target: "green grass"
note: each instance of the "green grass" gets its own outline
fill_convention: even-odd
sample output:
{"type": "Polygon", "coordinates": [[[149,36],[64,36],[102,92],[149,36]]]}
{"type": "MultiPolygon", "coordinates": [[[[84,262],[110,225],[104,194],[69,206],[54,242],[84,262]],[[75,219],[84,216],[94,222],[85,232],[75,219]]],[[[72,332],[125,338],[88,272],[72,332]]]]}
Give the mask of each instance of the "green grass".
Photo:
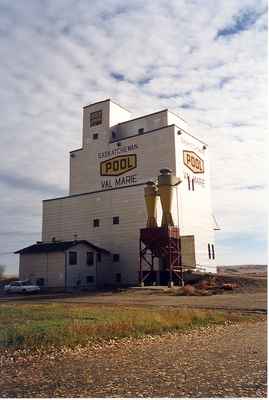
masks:
{"type": "Polygon", "coordinates": [[[68,305],[51,303],[42,305],[0,305],[0,348],[36,348],[52,346],[75,346],[79,344],[83,345],[91,341],[128,337],[138,337],[148,334],[161,334],[167,332],[180,331],[213,324],[223,324],[228,318],[223,312],[190,310],[163,310],[157,309],[109,306],[68,305]]]}

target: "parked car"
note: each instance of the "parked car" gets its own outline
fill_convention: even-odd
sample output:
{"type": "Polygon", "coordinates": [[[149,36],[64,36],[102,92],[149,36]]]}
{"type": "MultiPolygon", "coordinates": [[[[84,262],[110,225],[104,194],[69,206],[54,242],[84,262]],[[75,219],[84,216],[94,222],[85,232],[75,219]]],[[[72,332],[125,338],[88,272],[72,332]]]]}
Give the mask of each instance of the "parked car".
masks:
{"type": "Polygon", "coordinates": [[[36,293],[40,291],[40,287],[37,285],[32,284],[30,281],[14,281],[4,286],[4,292],[7,293],[36,293]]]}

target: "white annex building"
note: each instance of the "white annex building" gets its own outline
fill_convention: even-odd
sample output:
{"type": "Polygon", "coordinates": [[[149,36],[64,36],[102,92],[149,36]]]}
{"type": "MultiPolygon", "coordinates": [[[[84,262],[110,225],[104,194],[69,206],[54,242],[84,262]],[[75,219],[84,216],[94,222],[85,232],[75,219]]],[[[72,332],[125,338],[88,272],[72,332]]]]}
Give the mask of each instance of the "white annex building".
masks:
{"type": "MultiPolygon", "coordinates": [[[[20,251],[20,279],[30,279],[50,287],[97,286],[116,284],[133,285],[138,283],[139,256],[139,230],[145,227],[147,222],[144,194],[145,182],[155,180],[162,168],[170,168],[175,175],[183,180],[175,189],[172,207],[173,219],[181,231],[182,265],[203,271],[216,272],[214,240],[215,223],[212,212],[210,193],[208,146],[190,133],[190,129],[185,121],[167,109],[131,120],[128,111],[109,99],[83,107],[83,133],[82,148],[70,152],[70,190],[68,196],[43,201],[43,220],[42,241],[20,251]]],[[[161,221],[161,207],[158,199],[157,210],[157,221],[161,221]]]]}

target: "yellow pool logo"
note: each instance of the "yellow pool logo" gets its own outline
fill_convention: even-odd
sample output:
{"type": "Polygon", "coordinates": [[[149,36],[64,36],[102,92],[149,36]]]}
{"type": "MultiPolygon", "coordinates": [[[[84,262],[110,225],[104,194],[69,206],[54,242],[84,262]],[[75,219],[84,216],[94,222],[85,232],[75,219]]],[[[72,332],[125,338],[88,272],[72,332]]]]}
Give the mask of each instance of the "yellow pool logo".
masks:
{"type": "Polygon", "coordinates": [[[100,164],[100,175],[103,176],[118,176],[130,171],[136,168],[137,166],[137,158],[136,154],[130,154],[128,155],[122,156],[118,156],[102,162],[100,164]]]}
{"type": "Polygon", "coordinates": [[[204,173],[204,162],[195,152],[191,151],[185,151],[184,149],[183,154],[183,159],[184,163],[192,172],[197,173],[204,173]]]}

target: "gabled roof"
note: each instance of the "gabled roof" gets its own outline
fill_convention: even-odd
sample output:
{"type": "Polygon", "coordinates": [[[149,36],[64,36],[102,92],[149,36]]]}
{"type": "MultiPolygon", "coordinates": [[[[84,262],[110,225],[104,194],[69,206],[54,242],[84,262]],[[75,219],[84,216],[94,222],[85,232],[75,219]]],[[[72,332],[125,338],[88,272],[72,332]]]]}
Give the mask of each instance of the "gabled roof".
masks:
{"type": "Polygon", "coordinates": [[[64,241],[44,242],[40,242],[19,250],[14,253],[17,254],[34,254],[38,253],[59,252],[63,252],[70,248],[75,246],[79,244],[83,244],[87,245],[98,252],[106,254],[110,254],[110,252],[93,244],[92,243],[85,240],[74,240],[72,241],[64,241]]]}

